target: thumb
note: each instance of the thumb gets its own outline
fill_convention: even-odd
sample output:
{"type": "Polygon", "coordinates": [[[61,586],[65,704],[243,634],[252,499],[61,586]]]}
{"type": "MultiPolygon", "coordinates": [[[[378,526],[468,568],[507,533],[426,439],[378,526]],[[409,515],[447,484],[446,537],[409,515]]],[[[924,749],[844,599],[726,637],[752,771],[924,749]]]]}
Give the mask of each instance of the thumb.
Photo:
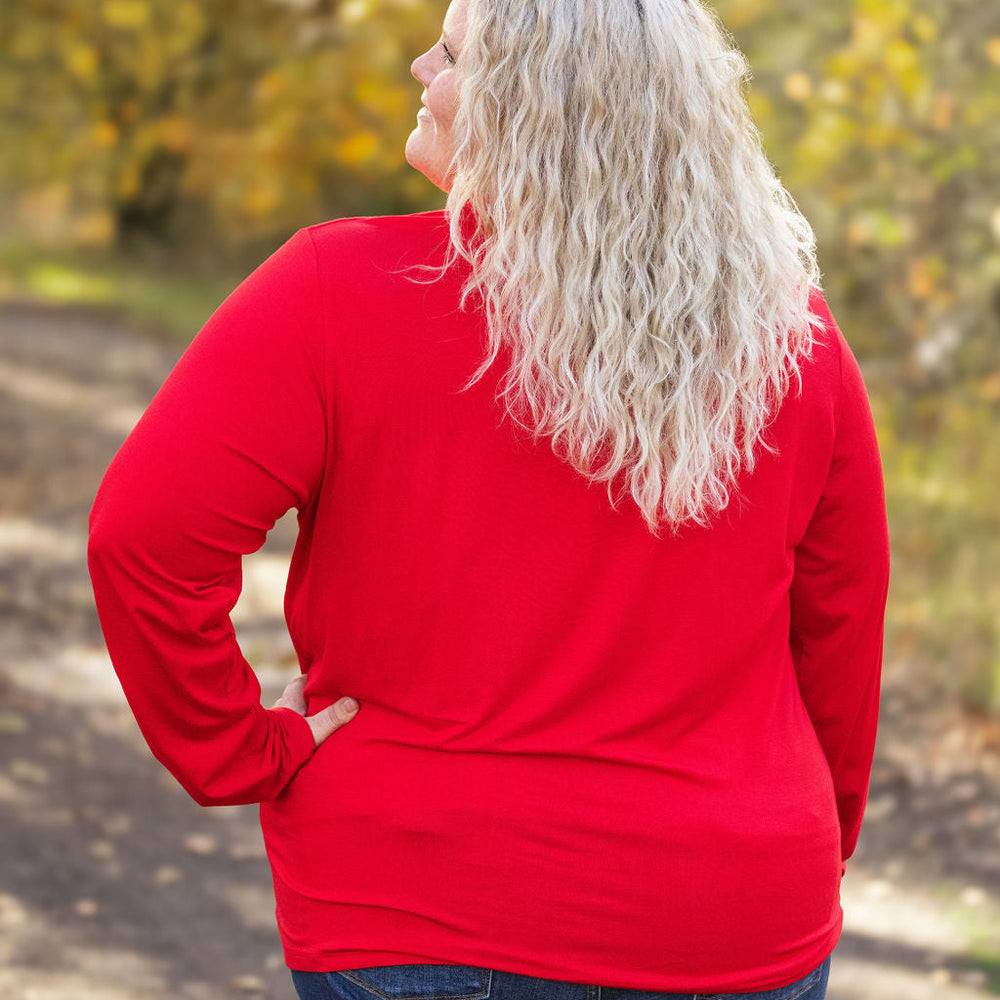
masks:
{"type": "Polygon", "coordinates": [[[345,697],[314,715],[305,718],[312,730],[315,742],[317,747],[338,729],[352,719],[356,714],[359,708],[357,701],[352,698],[345,697]]]}

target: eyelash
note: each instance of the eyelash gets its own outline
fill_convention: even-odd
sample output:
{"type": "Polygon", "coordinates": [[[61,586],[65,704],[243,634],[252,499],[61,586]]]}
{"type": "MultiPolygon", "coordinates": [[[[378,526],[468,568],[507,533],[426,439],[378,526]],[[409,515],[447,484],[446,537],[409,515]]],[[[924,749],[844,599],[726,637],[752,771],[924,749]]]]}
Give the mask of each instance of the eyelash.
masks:
{"type": "Polygon", "coordinates": [[[456,65],[456,59],[452,56],[447,47],[443,42],[442,47],[445,53],[446,59],[451,65],[456,65]]]}

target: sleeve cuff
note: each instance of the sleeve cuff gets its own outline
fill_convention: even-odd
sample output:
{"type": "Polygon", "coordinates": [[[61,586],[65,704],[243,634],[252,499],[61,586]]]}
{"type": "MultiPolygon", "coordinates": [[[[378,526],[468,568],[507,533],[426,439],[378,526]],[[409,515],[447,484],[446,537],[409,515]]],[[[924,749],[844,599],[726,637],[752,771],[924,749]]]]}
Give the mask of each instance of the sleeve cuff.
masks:
{"type": "Polygon", "coordinates": [[[293,773],[307,761],[316,749],[315,740],[310,726],[305,717],[291,709],[283,707],[271,709],[274,713],[280,713],[281,720],[280,724],[285,736],[289,753],[288,766],[289,775],[293,773]]]}

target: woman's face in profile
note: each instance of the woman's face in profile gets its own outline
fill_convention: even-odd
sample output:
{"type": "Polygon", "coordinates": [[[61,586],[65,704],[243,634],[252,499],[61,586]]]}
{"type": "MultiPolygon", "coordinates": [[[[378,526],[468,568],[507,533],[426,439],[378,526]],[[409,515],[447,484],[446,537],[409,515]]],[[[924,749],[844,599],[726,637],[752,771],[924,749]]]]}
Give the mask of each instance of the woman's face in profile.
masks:
{"type": "Polygon", "coordinates": [[[453,65],[465,41],[466,15],[469,0],[452,0],[445,16],[441,37],[433,47],[413,61],[411,69],[413,75],[424,87],[423,101],[425,105],[418,115],[417,126],[409,137],[406,146],[406,158],[410,165],[426,175],[437,187],[446,192],[450,190],[450,181],[446,174],[454,149],[451,129],[457,112],[459,78],[453,65]]]}

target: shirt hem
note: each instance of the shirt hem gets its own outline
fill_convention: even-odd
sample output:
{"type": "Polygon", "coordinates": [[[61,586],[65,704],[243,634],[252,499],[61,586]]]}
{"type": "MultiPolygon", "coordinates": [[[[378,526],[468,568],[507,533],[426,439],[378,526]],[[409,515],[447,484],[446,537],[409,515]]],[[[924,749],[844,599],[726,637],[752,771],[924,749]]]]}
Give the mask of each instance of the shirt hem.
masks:
{"type": "Polygon", "coordinates": [[[784,987],[800,980],[816,969],[833,953],[842,933],[842,914],[829,933],[822,936],[813,947],[803,952],[796,962],[759,970],[740,980],[725,977],[709,980],[666,969],[661,977],[644,971],[585,969],[572,970],[547,966],[542,962],[523,963],[507,962],[499,966],[486,952],[472,952],[458,958],[390,950],[344,950],[320,952],[283,947],[285,962],[289,970],[326,973],[385,965],[414,964],[463,965],[576,984],[670,993],[735,993],[765,991],[784,987]]]}

